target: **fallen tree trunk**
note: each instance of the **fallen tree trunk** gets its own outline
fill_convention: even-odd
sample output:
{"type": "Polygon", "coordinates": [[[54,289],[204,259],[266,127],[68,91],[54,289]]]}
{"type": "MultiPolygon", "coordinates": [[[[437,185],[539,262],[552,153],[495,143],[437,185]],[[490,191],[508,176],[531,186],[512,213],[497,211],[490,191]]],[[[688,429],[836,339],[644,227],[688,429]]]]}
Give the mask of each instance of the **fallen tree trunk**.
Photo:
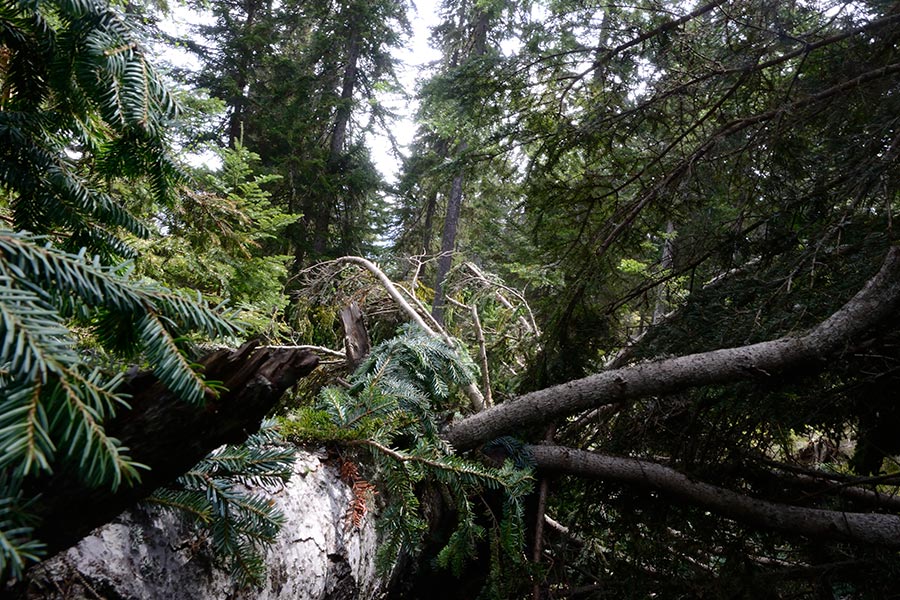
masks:
{"type": "Polygon", "coordinates": [[[900,306],[900,248],[892,247],[879,271],[852,299],[825,321],[803,334],[745,346],[640,363],[600,373],[524,395],[468,417],[452,425],[444,436],[457,450],[468,450],[511,431],[544,423],[603,405],[655,395],[662,395],[693,387],[770,376],[807,365],[827,365],[826,359],[892,317],[900,306]]]}
{"type": "Polygon", "coordinates": [[[900,549],[900,517],[890,514],[848,512],[800,507],[763,500],[693,479],[671,468],[646,460],[618,457],[557,446],[538,445],[529,447],[539,470],[596,478],[639,486],[668,494],[734,519],[772,529],[819,538],[882,546],[900,549]]]}
{"type": "Polygon", "coordinates": [[[249,488],[278,507],[286,519],[282,529],[265,554],[266,574],[258,586],[241,586],[220,562],[209,539],[204,537],[179,514],[159,509],[151,504],[134,507],[94,531],[71,548],[33,568],[21,591],[21,599],[62,600],[103,597],[107,600],[155,599],[176,600],[363,600],[382,596],[386,582],[374,568],[378,544],[373,511],[354,525],[350,520],[354,495],[351,485],[341,479],[339,469],[322,455],[298,448],[292,478],[284,485],[249,488]]]}
{"type": "Polygon", "coordinates": [[[240,443],[259,429],[260,424],[286,390],[318,366],[318,357],[310,351],[278,348],[261,348],[253,341],[236,350],[219,350],[200,360],[207,381],[220,381],[225,388],[217,397],[207,399],[202,406],[192,405],[182,401],[160,383],[152,373],[142,373],[131,379],[122,391],[131,395],[131,409],[122,411],[104,427],[109,435],[119,440],[133,460],[149,467],[132,486],[111,490],[107,488],[87,488],[77,477],[77,469],[63,469],[34,483],[26,492],[30,495],[40,495],[32,510],[40,520],[33,536],[45,543],[49,554],[69,548],[93,529],[108,522],[124,510],[150,495],[156,488],[177,478],[220,445],[240,443]]]}

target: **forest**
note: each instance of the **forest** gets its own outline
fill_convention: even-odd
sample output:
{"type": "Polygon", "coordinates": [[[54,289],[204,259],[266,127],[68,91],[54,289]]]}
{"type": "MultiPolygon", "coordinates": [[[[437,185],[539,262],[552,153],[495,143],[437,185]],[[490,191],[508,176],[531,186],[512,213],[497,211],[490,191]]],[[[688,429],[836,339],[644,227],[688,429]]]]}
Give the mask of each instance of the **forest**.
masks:
{"type": "Polygon", "coordinates": [[[179,515],[199,531],[247,598],[266,574],[265,550],[285,524],[280,510],[245,486],[286,482],[298,448],[325,448],[354,489],[349,525],[375,520],[384,598],[890,598],[900,578],[900,254],[893,238],[893,209],[900,204],[900,5],[895,0],[439,0],[178,0],[0,0],[0,587],[11,597],[27,597],[31,569],[139,502],[179,515]],[[409,85],[399,58],[423,12],[435,12],[428,40],[437,55],[409,85]],[[387,140],[401,169],[395,178],[380,171],[376,139],[387,140]],[[204,14],[199,23],[176,33],[166,25],[179,10],[204,14]],[[416,128],[407,147],[397,132],[416,128]],[[397,106],[414,107],[412,124],[397,106]]]}

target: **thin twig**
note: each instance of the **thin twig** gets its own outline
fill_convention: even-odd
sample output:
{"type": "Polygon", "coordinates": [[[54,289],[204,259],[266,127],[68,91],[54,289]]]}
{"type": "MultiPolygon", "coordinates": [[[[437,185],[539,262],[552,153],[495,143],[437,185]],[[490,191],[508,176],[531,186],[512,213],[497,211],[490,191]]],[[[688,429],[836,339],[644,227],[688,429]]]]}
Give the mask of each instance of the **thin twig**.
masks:
{"type": "Polygon", "coordinates": [[[472,314],[476,335],[476,339],[479,346],[479,358],[483,379],[483,387],[484,403],[487,408],[493,405],[486,345],[483,330],[475,303],[470,306],[456,300],[450,296],[446,296],[445,299],[449,304],[468,311],[472,314]]]}
{"type": "MultiPolygon", "coordinates": [[[[549,477],[543,476],[540,481],[537,504],[534,538],[533,547],[532,560],[535,565],[539,565],[541,561],[543,548],[543,540],[546,508],[549,489],[549,477]]],[[[551,423],[547,429],[544,438],[547,443],[552,443],[555,435],[556,429],[555,423],[551,423]]],[[[541,600],[541,582],[535,579],[533,587],[533,600],[541,600]]]]}
{"type": "Polygon", "coordinates": [[[493,406],[490,376],[485,340],[478,312],[477,306],[474,302],[470,308],[475,328],[476,337],[479,347],[479,353],[481,365],[484,399],[484,403],[487,408],[493,406]]]}
{"type": "MultiPolygon", "coordinates": [[[[520,315],[518,318],[520,322],[529,333],[540,335],[533,313],[523,295],[516,290],[507,286],[489,280],[475,264],[467,261],[465,265],[475,276],[479,281],[488,286],[505,290],[514,295],[519,301],[525,309],[529,316],[529,320],[520,315]]],[[[494,292],[496,299],[506,308],[512,311],[516,310],[510,301],[496,288],[494,292]]]]}
{"type": "Polygon", "coordinates": [[[326,347],[311,345],[268,345],[260,347],[264,348],[294,350],[306,350],[343,358],[347,358],[344,351],[334,350],[326,347]]]}

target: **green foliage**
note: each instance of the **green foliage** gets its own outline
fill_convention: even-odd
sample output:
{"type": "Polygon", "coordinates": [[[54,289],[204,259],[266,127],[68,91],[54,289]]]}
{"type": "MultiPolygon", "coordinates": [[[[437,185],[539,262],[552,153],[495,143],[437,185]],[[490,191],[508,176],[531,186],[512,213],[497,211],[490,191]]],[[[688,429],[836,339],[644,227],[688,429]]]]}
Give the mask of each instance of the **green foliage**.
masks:
{"type": "Polygon", "coordinates": [[[186,336],[229,337],[240,332],[231,314],[199,298],[131,277],[133,266],[120,260],[135,253],[124,237],[147,237],[150,231],[111,192],[126,181],[146,188],[159,206],[169,205],[181,174],[168,155],[166,128],[177,108],[121,14],[103,2],[89,0],[11,1],[0,4],[0,215],[8,225],[0,230],[0,448],[2,523],[0,530],[0,580],[16,574],[41,549],[38,541],[29,538],[28,499],[18,497],[27,479],[68,471],[87,485],[116,487],[137,480],[141,466],[133,462],[117,440],[106,435],[104,423],[127,405],[127,398],[117,392],[126,360],[145,360],[160,379],[186,402],[202,403],[205,395],[216,393],[213,383],[205,381],[182,351],[186,336]]]}
{"type": "MultiPolygon", "coordinates": [[[[110,374],[93,365],[79,348],[88,338],[109,350],[130,349],[129,357],[142,350],[160,379],[187,402],[202,403],[205,393],[215,393],[181,352],[180,335],[195,331],[212,337],[236,335],[238,330],[227,314],[200,301],[155,285],[129,279],[130,266],[106,267],[81,255],[68,254],[45,244],[31,235],[0,230],[0,398],[0,467],[10,476],[2,489],[2,496],[12,498],[22,479],[49,473],[57,469],[72,469],[87,485],[116,487],[137,478],[140,466],[129,459],[127,449],[105,434],[103,423],[128,403],[116,390],[122,374],[110,374]]],[[[11,554],[3,559],[13,566],[26,558],[11,554]]],[[[9,552],[18,546],[8,544],[9,552]]]]}
{"type": "Polygon", "coordinates": [[[273,317],[288,301],[283,293],[289,256],[277,253],[284,231],[300,217],[286,214],[272,205],[266,186],[279,179],[277,175],[256,175],[253,170],[260,157],[237,140],[233,148],[216,149],[215,154],[221,161],[221,167],[215,170],[200,169],[195,174],[195,187],[185,190],[185,194],[171,207],[157,213],[163,232],[137,244],[142,254],[137,263],[142,274],[177,288],[196,290],[217,301],[224,301],[241,310],[242,321],[253,331],[272,333],[273,317]]]}
{"type": "MultiPolygon", "coordinates": [[[[517,287],[525,287],[543,336],[516,389],[541,388],[634,360],[689,353],[769,339],[816,324],[854,293],[878,264],[892,238],[897,204],[898,18],[891,3],[729,1],[725,4],[662,2],[631,5],[554,0],[523,17],[512,44],[473,67],[463,63],[472,44],[471,6],[491,6],[487,38],[495,43],[509,34],[496,16],[516,13],[522,4],[448,2],[433,39],[447,52],[422,90],[421,132],[401,183],[399,251],[422,256],[421,280],[435,251],[433,229],[454,174],[466,170],[466,202],[456,251],[517,287]],[[465,156],[453,156],[458,140],[468,143],[465,156]]],[[[873,347],[846,353],[822,375],[805,373],[646,399],[560,425],[559,444],[667,461],[697,478],[772,500],[844,508],[843,502],[778,486],[764,460],[783,460],[796,467],[798,438],[821,439],[839,452],[809,470],[854,469],[859,475],[894,469],[898,460],[894,322],[873,347]],[[857,444],[851,462],[845,454],[848,439],[857,444]]],[[[670,597],[801,596],[833,592],[830,577],[804,574],[794,583],[775,578],[772,559],[817,566],[854,557],[854,550],[836,545],[828,548],[762,532],[624,486],[569,480],[560,483],[549,510],[586,533],[582,553],[561,543],[548,550],[555,558],[544,594],[594,585],[604,597],[670,597]]],[[[878,586],[862,577],[841,573],[855,595],[878,586]]],[[[506,357],[490,354],[491,374],[506,357]]],[[[891,593],[885,576],[881,594],[891,593]]]]}
{"type": "MultiPolygon", "coordinates": [[[[495,402],[522,390],[583,376],[608,364],[758,341],[802,329],[824,318],[866,278],[889,242],[898,198],[898,14],[892,3],[737,0],[721,3],[654,2],[640,6],[555,0],[532,11],[527,3],[447,0],[433,38],[444,58],[421,90],[420,133],[398,190],[397,251],[422,256],[414,280],[427,279],[449,182],[464,172],[465,196],[455,251],[528,293],[536,319],[493,298],[499,279],[476,289],[462,268],[450,272],[451,297],[480,311],[495,402]],[[664,312],[681,307],[680,313],[658,326],[664,312]]],[[[0,569],[13,574],[38,550],[15,479],[70,468],[94,483],[116,484],[137,475],[124,450],[103,435],[102,422],[125,402],[114,393],[121,356],[147,360],[186,399],[197,401],[210,389],[180,350],[188,335],[234,333],[222,313],[163,289],[134,282],[108,266],[142,248],[141,271],[175,288],[192,288],[247,309],[254,328],[264,329],[281,296],[288,254],[298,268],[323,255],[374,252],[386,202],[363,135],[390,122],[377,92],[396,88],[389,51],[405,28],[405,1],[210,3],[215,22],[193,46],[204,64],[200,79],[229,110],[222,170],[198,175],[180,202],[171,193],[181,176],[166,155],[164,133],[175,106],[117,12],[94,0],[9,1],[0,4],[0,217],[18,232],[0,234],[0,419],[1,465],[13,474],[0,500],[0,569]],[[134,213],[164,226],[158,237],[134,213]],[[260,159],[241,145],[241,125],[260,159]]],[[[816,436],[831,442],[854,438],[856,453],[811,466],[873,474],[897,468],[897,335],[881,337],[830,365],[824,375],[805,373],[649,399],[559,424],[558,443],[667,461],[695,478],[777,501],[853,509],[857,505],[773,483],[769,461],[797,461],[797,439],[816,436]]],[[[370,452],[383,493],[384,561],[417,549],[427,528],[422,489],[438,489],[459,518],[436,562],[458,573],[479,545],[491,548],[489,592],[502,597],[522,546],[521,496],[528,480],[522,469],[486,467],[457,457],[438,437],[462,405],[454,388],[474,378],[471,361],[410,329],[378,348],[344,388],[329,388],[283,424],[291,440],[322,440],[370,452]],[[514,490],[485,520],[478,495],[499,486],[514,490]]],[[[565,480],[550,498],[550,512],[577,529],[584,546],[546,545],[554,560],[547,586],[601,585],[616,597],[722,597],[884,592],[870,577],[830,574],[863,553],[767,533],[626,486],[565,480]]],[[[334,268],[298,291],[298,338],[332,346],[340,342],[335,297],[378,303],[376,341],[400,319],[382,293],[334,268]]],[[[183,504],[232,494],[221,485],[200,489],[211,467],[201,467],[183,504]]],[[[252,567],[235,527],[221,522],[218,546],[252,567]]],[[[447,315],[448,330],[474,347],[465,310],[459,304],[447,315]]],[[[492,444],[520,468],[530,464],[521,443],[503,437],[492,444]]],[[[872,549],[862,558],[885,573],[896,572],[896,558],[872,549]]],[[[212,519],[216,509],[194,504],[199,520],[212,519]]],[[[420,285],[413,293],[427,302],[433,293],[420,285]]],[[[192,125],[188,139],[210,136],[192,125]]]]}
{"type": "Polygon", "coordinates": [[[146,58],[122,16],[103,2],[93,0],[36,2],[13,0],[0,4],[0,45],[4,50],[4,61],[0,69],[0,187],[0,202],[7,204],[14,226],[39,234],[62,233],[63,247],[73,251],[85,246],[104,257],[133,256],[133,251],[121,240],[120,231],[143,237],[150,231],[129,213],[97,183],[123,177],[144,179],[162,203],[171,199],[172,185],[181,176],[166,152],[165,127],[176,111],[175,103],[146,58]]]}
{"type": "Polygon", "coordinates": [[[0,481],[0,488],[5,492],[0,501],[0,580],[10,577],[15,578],[20,577],[29,563],[39,561],[44,552],[44,545],[33,538],[33,518],[29,515],[27,503],[23,501],[21,494],[7,480],[5,476],[0,481]]]}
{"type": "MultiPolygon", "coordinates": [[[[279,420],[279,429],[286,439],[298,444],[306,444],[325,441],[336,442],[342,442],[367,439],[367,435],[379,427],[380,423],[376,418],[358,422],[358,426],[352,429],[345,428],[336,423],[330,411],[304,406],[294,410],[290,415],[279,420]]],[[[334,388],[323,388],[321,394],[334,394],[334,388]]]]}
{"type": "Polygon", "coordinates": [[[265,422],[258,433],[251,436],[241,445],[229,445],[215,451],[175,481],[173,485],[157,490],[148,501],[152,504],[187,515],[193,522],[201,534],[207,534],[216,559],[224,562],[239,586],[253,586],[261,583],[265,573],[264,555],[266,546],[274,540],[286,520],[281,511],[265,496],[248,492],[244,486],[276,486],[284,484],[291,476],[296,453],[292,446],[285,445],[273,422],[265,422]]]}
{"type": "Polygon", "coordinates": [[[492,535],[501,536],[506,557],[519,557],[524,542],[521,503],[531,487],[530,468],[517,468],[510,461],[498,468],[483,465],[455,455],[439,434],[440,425],[460,407],[453,392],[470,381],[477,370],[468,357],[436,338],[425,334],[413,326],[405,326],[397,336],[376,346],[350,379],[348,388],[329,387],[322,390],[314,410],[303,410],[285,421],[286,435],[308,440],[318,434],[316,439],[369,449],[376,480],[387,501],[377,519],[383,538],[378,557],[382,569],[388,570],[401,554],[417,555],[428,525],[419,496],[423,485],[439,486],[456,515],[456,527],[436,558],[437,564],[458,574],[472,557],[478,543],[487,533],[474,502],[486,490],[503,490],[506,507],[502,515],[493,515],[492,535]]]}
{"type": "Polygon", "coordinates": [[[334,409],[333,416],[341,426],[351,426],[360,416],[406,415],[411,429],[401,425],[395,434],[424,435],[429,439],[437,440],[438,416],[459,408],[452,393],[455,389],[472,381],[477,369],[467,354],[449,346],[437,337],[428,335],[411,325],[402,327],[400,334],[380,344],[367,356],[354,375],[347,394],[354,397],[356,413],[346,413],[346,403],[339,399],[328,402],[328,395],[322,398],[326,410],[334,409]]]}
{"type": "Polygon", "coordinates": [[[213,22],[200,27],[187,45],[197,54],[203,67],[192,79],[228,105],[226,129],[216,133],[230,144],[240,139],[260,153],[262,168],[283,178],[272,187],[272,203],[290,214],[304,214],[281,238],[280,252],[293,254],[299,269],[320,258],[375,251],[381,231],[380,222],[386,206],[383,196],[383,183],[365,144],[365,134],[375,128],[391,138],[391,112],[380,99],[382,89],[398,90],[392,48],[397,47],[407,26],[405,0],[340,0],[326,4],[292,0],[278,4],[253,0],[240,4],[225,1],[195,2],[213,16],[213,22]]]}

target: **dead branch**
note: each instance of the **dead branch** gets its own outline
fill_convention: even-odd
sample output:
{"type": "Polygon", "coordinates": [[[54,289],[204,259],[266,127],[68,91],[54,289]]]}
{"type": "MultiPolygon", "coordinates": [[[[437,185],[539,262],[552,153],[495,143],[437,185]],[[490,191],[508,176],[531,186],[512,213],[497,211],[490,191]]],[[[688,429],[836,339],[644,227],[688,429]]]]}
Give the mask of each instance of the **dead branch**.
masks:
{"type": "Polygon", "coordinates": [[[666,493],[729,517],[764,527],[814,537],[896,548],[900,548],[900,517],[889,514],[847,512],[801,507],[767,501],[699,481],[673,469],[650,461],[612,456],[562,447],[541,445],[529,447],[540,469],[616,481],[644,487],[666,493]]]}

